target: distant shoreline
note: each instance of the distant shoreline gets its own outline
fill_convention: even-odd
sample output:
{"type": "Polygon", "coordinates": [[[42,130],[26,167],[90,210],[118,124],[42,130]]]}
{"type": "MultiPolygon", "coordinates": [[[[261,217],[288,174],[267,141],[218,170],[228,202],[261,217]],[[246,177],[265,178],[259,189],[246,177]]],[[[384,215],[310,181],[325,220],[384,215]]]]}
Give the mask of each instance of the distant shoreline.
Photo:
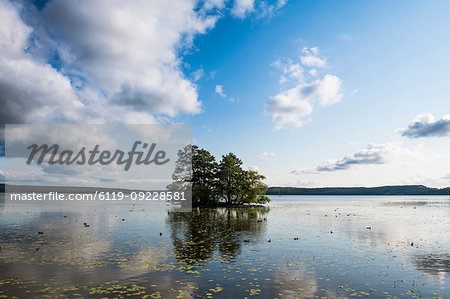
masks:
{"type": "MultiPolygon", "coordinates": [[[[363,187],[328,187],[310,188],[288,187],[269,187],[265,195],[358,195],[362,196],[367,195],[436,195],[450,195],[450,187],[442,188],[433,188],[421,185],[399,185],[395,186],[363,187]]],[[[31,187],[35,191],[40,189],[44,190],[53,189],[63,192],[71,192],[75,193],[80,192],[94,192],[98,190],[103,191],[118,191],[129,192],[132,190],[124,189],[89,187],[84,187],[38,186],[31,187]]],[[[31,186],[13,186],[19,190],[26,192],[30,187],[31,186]]],[[[0,184],[0,193],[5,193],[5,184],[0,184]]]]}
{"type": "Polygon", "coordinates": [[[358,195],[362,196],[367,195],[440,195],[450,195],[450,187],[442,188],[432,188],[421,185],[403,185],[399,186],[391,186],[369,187],[331,187],[309,188],[287,187],[269,187],[265,195],[358,195]]]}

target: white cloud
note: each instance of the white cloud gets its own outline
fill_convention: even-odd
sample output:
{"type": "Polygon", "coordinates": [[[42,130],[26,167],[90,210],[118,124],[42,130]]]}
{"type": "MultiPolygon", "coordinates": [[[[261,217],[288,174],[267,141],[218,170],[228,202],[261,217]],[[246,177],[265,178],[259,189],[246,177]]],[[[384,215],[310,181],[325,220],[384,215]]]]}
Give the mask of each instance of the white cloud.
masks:
{"type": "Polygon", "coordinates": [[[276,155],[272,152],[269,152],[266,151],[262,152],[259,156],[259,160],[264,161],[270,160],[271,158],[275,156],[276,155]]]}
{"type": "Polygon", "coordinates": [[[323,172],[341,170],[347,169],[359,165],[382,164],[386,163],[389,155],[393,150],[392,146],[383,144],[369,144],[367,147],[356,152],[346,156],[340,160],[336,160],[326,161],[316,166],[315,171],[319,172],[323,172]]]}
{"type": "Polygon", "coordinates": [[[421,114],[416,116],[416,118],[405,128],[398,131],[402,135],[410,138],[433,137],[443,137],[450,136],[450,114],[444,116],[440,119],[436,121],[432,114],[428,113],[429,114],[421,114]]]}
{"type": "Polygon", "coordinates": [[[242,18],[246,17],[246,15],[254,11],[255,7],[255,1],[253,0],[234,0],[234,5],[232,9],[232,13],[235,17],[242,18]]]}
{"type": "Polygon", "coordinates": [[[312,48],[305,48],[301,51],[306,55],[301,56],[300,59],[302,64],[307,66],[312,67],[322,68],[326,66],[326,59],[318,57],[318,47],[314,47],[312,48]]]}
{"type": "Polygon", "coordinates": [[[274,62],[271,65],[278,68],[282,70],[282,75],[279,80],[280,84],[286,83],[287,82],[291,79],[293,79],[297,81],[303,81],[304,78],[303,69],[299,63],[293,63],[293,61],[289,59],[288,59],[286,63],[284,63],[279,59],[274,62]]]}
{"type": "Polygon", "coordinates": [[[152,114],[165,114],[172,117],[180,113],[200,113],[200,104],[196,90],[196,86],[186,79],[180,69],[177,49],[180,45],[189,46],[195,35],[204,33],[215,24],[216,16],[201,17],[194,12],[194,3],[185,1],[134,1],[132,5],[124,1],[102,2],[80,1],[76,3],[57,0],[48,3],[41,15],[42,24],[52,29],[53,40],[65,66],[80,71],[85,87],[105,92],[110,103],[132,111],[147,111],[152,114]],[[113,20],[112,23],[98,20],[113,20]]]}
{"type": "Polygon", "coordinates": [[[317,80],[310,83],[300,83],[293,88],[283,91],[272,97],[266,102],[265,111],[271,114],[274,121],[279,129],[289,124],[297,127],[301,126],[308,120],[304,118],[312,113],[314,105],[326,106],[334,104],[338,102],[342,99],[341,87],[342,81],[337,77],[333,75],[325,75],[321,80],[317,80]]]}
{"type": "Polygon", "coordinates": [[[300,127],[310,120],[309,116],[313,111],[315,106],[328,106],[340,102],[343,96],[342,91],[342,80],[335,75],[325,74],[322,78],[311,81],[313,77],[317,77],[319,73],[316,67],[321,67],[325,66],[325,59],[317,57],[319,50],[318,47],[305,48],[301,51],[307,56],[301,56],[298,63],[288,59],[284,62],[280,59],[275,60],[271,65],[280,69],[282,73],[279,82],[281,84],[294,83],[293,87],[281,90],[277,95],[271,97],[265,104],[265,112],[271,114],[273,120],[276,124],[276,128],[279,129],[289,125],[296,127],[300,127]]]}
{"type": "Polygon", "coordinates": [[[367,147],[356,152],[346,156],[339,160],[329,160],[322,162],[312,169],[298,169],[291,171],[292,174],[315,173],[325,172],[329,172],[348,169],[359,165],[382,164],[386,163],[389,158],[390,154],[399,147],[395,147],[390,144],[369,144],[367,147]]]}
{"type": "Polygon", "coordinates": [[[203,68],[199,68],[199,69],[191,73],[192,78],[195,82],[199,80],[204,76],[204,72],[203,68]]]}
{"type": "Polygon", "coordinates": [[[297,175],[308,173],[321,173],[332,172],[340,170],[345,170],[357,167],[363,165],[380,165],[389,163],[397,164],[397,166],[405,167],[414,161],[413,166],[419,161],[424,162],[428,162],[433,159],[439,158],[439,155],[426,149],[420,144],[413,148],[408,148],[396,143],[389,142],[384,144],[376,144],[370,143],[366,147],[337,160],[327,160],[318,164],[314,168],[306,169],[299,168],[290,172],[297,175]]]}
{"type": "Polygon", "coordinates": [[[83,108],[83,104],[78,100],[71,85],[70,79],[59,73],[48,64],[35,61],[25,50],[28,46],[27,41],[33,29],[23,23],[18,12],[20,8],[6,1],[2,0],[0,4],[0,102],[1,108],[0,113],[2,123],[33,122],[45,121],[48,116],[52,115],[54,119],[64,119],[75,122],[79,117],[78,113],[83,108]]]}
{"type": "MultiPolygon", "coordinates": [[[[311,47],[309,50],[313,55],[318,55],[319,48],[317,46],[315,47],[311,47]]],[[[303,52],[308,53],[308,50],[307,48],[303,48],[303,52]]]]}
{"type": "Polygon", "coordinates": [[[288,1],[289,0],[278,0],[276,6],[278,8],[280,8],[284,6],[288,1]]]}
{"type": "Polygon", "coordinates": [[[261,17],[272,17],[274,13],[281,9],[289,0],[280,0],[276,1],[260,0],[257,1],[253,0],[236,0],[232,1],[222,0],[204,0],[202,8],[205,10],[209,10],[220,9],[224,10],[227,9],[227,3],[231,2],[231,15],[237,18],[242,19],[250,15],[260,18],[261,17]],[[275,2],[272,4],[269,2],[275,2]]]}
{"type": "Polygon", "coordinates": [[[252,12],[255,16],[260,18],[262,17],[266,17],[270,18],[280,9],[287,3],[287,0],[279,0],[275,3],[270,5],[269,1],[265,0],[259,0],[254,3],[254,8],[252,12]]]}
{"type": "Polygon", "coordinates": [[[216,85],[215,90],[216,93],[223,97],[227,97],[226,96],[223,90],[223,85],[216,85]]]}
{"type": "Polygon", "coordinates": [[[318,72],[316,69],[312,69],[307,72],[312,76],[317,76],[318,72]]]}
{"type": "MultiPolygon", "coordinates": [[[[88,122],[93,123],[118,122],[137,123],[153,123],[183,114],[195,114],[202,111],[195,82],[203,76],[203,69],[199,69],[186,76],[183,72],[182,53],[193,46],[193,39],[213,28],[216,22],[228,9],[224,0],[206,0],[199,9],[198,1],[174,0],[95,1],[81,0],[76,2],[59,0],[49,0],[41,11],[33,10],[32,5],[28,5],[26,11],[16,1],[0,0],[0,100],[2,121],[6,123],[88,122]]],[[[270,6],[266,1],[235,0],[231,13],[236,16],[242,17],[270,6]]],[[[276,6],[280,8],[285,1],[278,1],[276,6]]],[[[208,76],[215,76],[213,71],[208,76]]]]}
{"type": "Polygon", "coordinates": [[[198,98],[197,86],[186,78],[181,70],[180,49],[190,47],[195,36],[204,33],[214,26],[218,16],[196,12],[194,1],[175,0],[171,1],[150,1],[138,0],[131,2],[125,1],[93,2],[85,0],[74,2],[56,0],[50,1],[42,11],[32,13],[32,19],[27,26],[22,18],[31,18],[31,14],[21,13],[21,7],[4,0],[0,0],[0,45],[1,49],[0,68],[0,100],[2,107],[1,117],[3,122],[17,123],[30,122],[155,122],[154,115],[164,115],[172,117],[181,113],[193,114],[201,112],[201,104],[198,98]],[[58,69],[53,67],[53,63],[59,65],[58,69]]]}
{"type": "Polygon", "coordinates": [[[209,10],[217,8],[217,9],[221,9],[225,7],[225,4],[226,0],[205,0],[203,5],[204,9],[209,10]]]}

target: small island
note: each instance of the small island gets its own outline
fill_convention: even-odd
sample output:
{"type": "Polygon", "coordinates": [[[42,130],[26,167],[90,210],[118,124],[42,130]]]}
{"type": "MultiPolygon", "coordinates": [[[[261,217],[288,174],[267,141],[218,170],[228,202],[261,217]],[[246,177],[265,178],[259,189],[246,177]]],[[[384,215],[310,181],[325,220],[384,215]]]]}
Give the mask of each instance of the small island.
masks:
{"type": "Polygon", "coordinates": [[[265,195],[269,187],[262,181],[266,178],[254,170],[247,170],[243,169],[243,162],[235,154],[231,153],[222,156],[221,160],[217,162],[215,157],[208,151],[195,145],[186,147],[178,152],[178,158],[173,176],[174,181],[167,189],[183,189],[182,185],[186,183],[192,184],[192,207],[239,207],[259,205],[270,202],[270,198],[265,195]]]}

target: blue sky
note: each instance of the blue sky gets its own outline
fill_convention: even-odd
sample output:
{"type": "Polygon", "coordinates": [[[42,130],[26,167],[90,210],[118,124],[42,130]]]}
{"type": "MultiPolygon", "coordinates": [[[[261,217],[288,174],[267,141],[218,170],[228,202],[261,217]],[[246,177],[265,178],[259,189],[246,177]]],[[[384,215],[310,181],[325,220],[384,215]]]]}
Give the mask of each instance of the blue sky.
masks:
{"type": "Polygon", "coordinates": [[[450,156],[447,152],[450,145],[450,58],[450,3],[446,1],[298,1],[209,0],[202,2],[179,0],[168,3],[163,1],[135,1],[107,5],[103,3],[51,1],[36,3],[1,0],[2,12],[9,17],[3,20],[2,50],[4,73],[0,78],[3,87],[4,123],[75,122],[192,123],[194,143],[211,151],[217,157],[232,151],[242,158],[246,167],[259,169],[270,185],[303,186],[367,186],[397,184],[423,184],[433,186],[448,186],[450,177],[450,156]],[[24,90],[41,96],[31,100],[24,95],[24,90]],[[13,107],[25,107],[20,115],[13,114],[13,107]],[[27,85],[16,83],[25,76],[27,85]],[[52,83],[38,81],[45,77],[52,83]]]}
{"type": "MultiPolygon", "coordinates": [[[[424,183],[442,186],[439,176],[450,169],[440,162],[435,165],[436,177],[422,178],[421,167],[415,167],[402,178],[379,179],[387,169],[378,165],[364,165],[359,168],[383,168],[376,172],[377,178],[340,180],[335,184],[336,178],[320,179],[328,174],[290,176],[285,173],[297,168],[309,168],[327,159],[340,159],[372,143],[400,142],[402,147],[413,148],[420,146],[444,154],[449,145],[448,138],[423,138],[416,140],[400,137],[396,130],[404,127],[419,114],[430,113],[439,118],[448,113],[450,100],[449,95],[450,43],[450,25],[446,13],[450,5],[442,1],[433,3],[393,1],[371,2],[345,1],[291,1],[271,18],[221,19],[210,33],[198,39],[191,54],[184,59],[192,69],[203,68],[206,76],[199,80],[199,94],[204,104],[204,113],[191,118],[197,143],[212,150],[216,155],[230,151],[237,152],[247,164],[257,166],[264,174],[271,170],[271,177],[277,184],[310,185],[373,185],[395,183],[424,183]],[[311,121],[299,128],[292,127],[276,130],[270,115],[264,112],[264,102],[280,90],[279,73],[271,64],[279,58],[297,59],[303,47],[318,47],[320,54],[327,58],[326,73],[334,74],[342,80],[343,98],[338,104],[317,109],[310,115],[311,121]],[[214,92],[214,86],[221,83],[227,98],[223,98],[214,92]],[[268,161],[261,161],[257,158],[264,151],[275,153],[268,161]],[[206,75],[212,71],[217,71],[213,79],[206,75]],[[230,103],[229,98],[240,99],[230,103]]],[[[348,169],[335,172],[339,176],[348,169]]],[[[420,166],[420,161],[410,162],[420,166]]]]}

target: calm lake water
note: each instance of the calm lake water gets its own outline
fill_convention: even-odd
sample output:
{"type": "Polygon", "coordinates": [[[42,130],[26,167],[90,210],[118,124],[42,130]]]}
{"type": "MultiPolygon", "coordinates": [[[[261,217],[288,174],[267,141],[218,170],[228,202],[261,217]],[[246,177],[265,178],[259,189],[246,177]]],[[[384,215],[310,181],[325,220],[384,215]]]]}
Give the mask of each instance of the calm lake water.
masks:
{"type": "Polygon", "coordinates": [[[316,297],[341,298],[354,296],[379,298],[394,297],[450,298],[450,198],[446,196],[271,196],[272,201],[267,207],[230,209],[207,209],[195,210],[191,213],[176,213],[167,211],[165,206],[152,203],[98,203],[71,208],[41,204],[0,204],[0,296],[37,297],[66,297],[223,298],[227,297],[240,298],[258,296],[264,298],[307,298],[316,297]]]}

